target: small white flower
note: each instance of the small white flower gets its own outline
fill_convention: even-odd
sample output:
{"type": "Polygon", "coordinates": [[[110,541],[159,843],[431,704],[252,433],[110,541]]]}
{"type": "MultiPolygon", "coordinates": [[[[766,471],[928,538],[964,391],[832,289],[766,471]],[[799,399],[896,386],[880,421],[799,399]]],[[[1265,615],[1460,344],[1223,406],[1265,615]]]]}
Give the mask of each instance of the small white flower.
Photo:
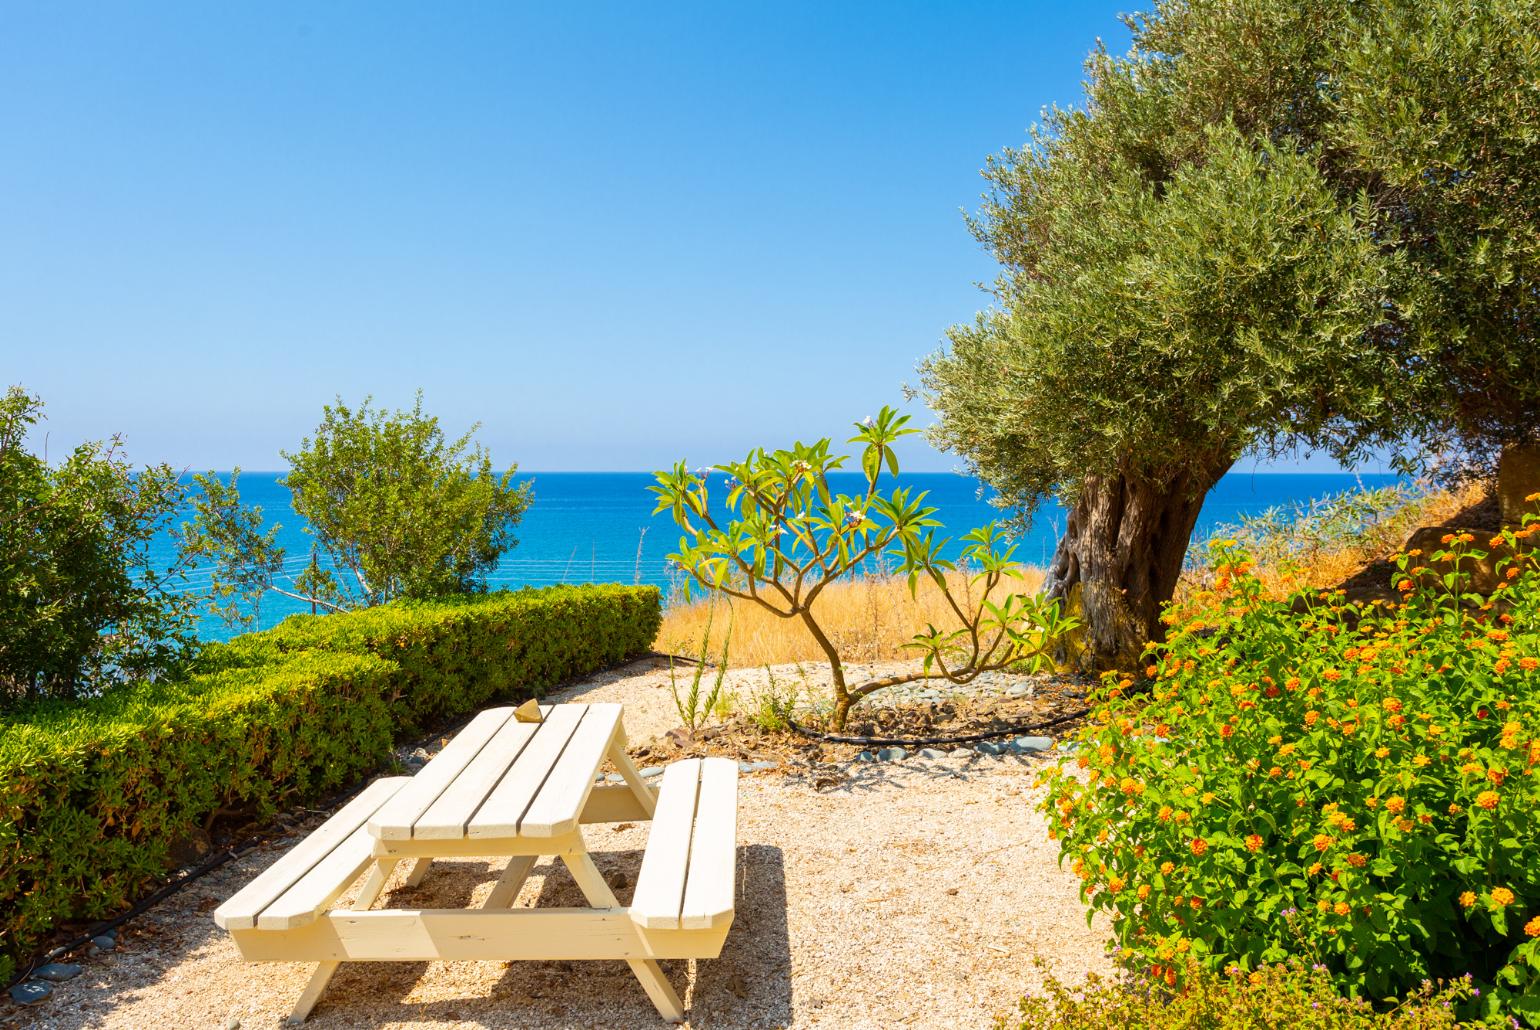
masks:
{"type": "Polygon", "coordinates": [[[862,424],[867,427],[871,427],[875,424],[875,420],[872,416],[868,416],[863,419],[862,424]]]}

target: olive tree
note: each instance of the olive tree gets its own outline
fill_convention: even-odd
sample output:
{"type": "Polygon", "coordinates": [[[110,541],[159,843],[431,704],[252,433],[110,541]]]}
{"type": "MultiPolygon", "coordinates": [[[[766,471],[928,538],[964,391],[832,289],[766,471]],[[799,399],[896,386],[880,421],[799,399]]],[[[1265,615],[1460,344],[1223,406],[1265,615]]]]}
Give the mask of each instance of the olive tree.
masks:
{"type": "Polygon", "coordinates": [[[212,609],[231,623],[251,623],[259,600],[268,591],[307,602],[327,612],[379,605],[400,597],[422,598],[485,590],[487,574],[516,542],[512,532],[531,500],[530,485],[514,483],[516,464],[499,473],[486,450],[473,440],[476,426],[458,439],[447,439],[436,418],[423,412],[420,393],[411,411],[384,412],[372,409],[368,398],[355,410],[341,401],[325,407],[318,430],[294,452],[281,452],[291,468],[284,480],[314,545],[309,562],[301,555],[297,567],[277,540],[278,526],[265,527],[262,510],[241,504],[238,468],[227,483],[212,472],[197,477],[202,492],[195,499],[195,518],[184,527],[184,553],[212,563],[212,609]]]}
{"type": "Polygon", "coordinates": [[[993,596],[1012,568],[1013,551],[996,525],[983,526],[959,538],[954,556],[949,556],[951,540],[936,537],[936,508],[924,505],[925,495],[899,486],[885,492],[880,486],[885,473],[896,478],[900,469],[893,442],[916,431],[905,427],[910,418],[885,407],[876,418],[857,425],[851,443],[861,444],[860,469],[864,489],[852,496],[831,491],[828,477],[849,459],[834,453],[829,438],[774,451],[756,450],[743,459],[692,472],[683,462],[655,474],[656,513],[668,511],[685,534],[670,558],[696,586],[761,607],[779,617],[801,622],[828,659],[834,696],[831,725],[843,729],[853,704],[881,689],[938,675],[961,685],[990,670],[1039,667],[1053,641],[1075,627],[1054,602],[1037,596],[993,596]],[[924,657],[916,669],[849,684],[839,650],[819,623],[816,601],[828,584],[857,573],[878,555],[892,556],[914,592],[923,578],[942,594],[957,621],[947,627],[930,626],[906,645],[924,657]],[[713,510],[712,472],[720,474],[725,496],[713,510]],[[946,574],[961,568],[968,573],[967,589],[960,589],[946,574]]]}
{"type": "Polygon", "coordinates": [[[1070,515],[1050,571],[1049,591],[1084,612],[1088,626],[1083,662],[1092,667],[1126,666],[1161,630],[1158,607],[1171,596],[1203,497],[1240,456],[1304,446],[1348,460],[1392,443],[1410,460],[1454,439],[1487,450],[1533,434],[1540,421],[1540,348],[1536,344],[1536,104],[1537,48],[1522,26],[1535,24],[1538,1],[1164,0],[1151,14],[1129,19],[1135,42],[1128,56],[1091,55],[1084,109],[1054,109],[1024,147],[1007,151],[984,169],[991,189],[972,228],[1002,264],[992,309],[949,334],[949,346],[921,367],[930,398],[941,416],[934,439],[961,453],[1026,516],[1048,494],[1064,500],[1070,515]]]}

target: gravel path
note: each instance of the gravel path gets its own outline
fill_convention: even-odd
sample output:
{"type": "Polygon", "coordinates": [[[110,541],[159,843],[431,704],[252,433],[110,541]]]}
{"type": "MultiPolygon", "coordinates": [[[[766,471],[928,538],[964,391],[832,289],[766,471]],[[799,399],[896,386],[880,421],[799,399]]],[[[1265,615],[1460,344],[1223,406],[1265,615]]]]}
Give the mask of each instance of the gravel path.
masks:
{"type": "MultiPolygon", "coordinates": [[[[1071,874],[1059,869],[1030,785],[1037,759],[980,757],[852,765],[838,785],[768,772],[740,779],[738,914],[719,960],[663,964],[690,1007],[690,1027],[771,1027],[984,1026],[1038,983],[1037,956],[1064,978],[1107,969],[1105,924],[1087,926],[1071,874]]],[[[125,927],[117,951],[85,961],[86,971],[33,1009],[0,1011],[14,1025],[60,1028],[277,1027],[305,983],[306,966],[242,963],[211,911],[291,845],[290,840],[265,847],[209,875],[125,927]]],[[[345,964],[307,1024],[316,1027],[646,1027],[663,1025],[622,962],[466,963],[345,964]]],[[[629,735],[637,743],[677,725],[666,670],[640,663],[559,693],[554,699],[623,701],[629,735]]],[[[502,862],[444,861],[416,890],[396,882],[380,904],[415,907],[460,907],[488,892],[502,862]]],[[[629,898],[645,842],[645,826],[586,828],[596,860],[624,903],[629,898]]],[[[520,904],[573,905],[583,901],[564,869],[549,862],[539,865],[521,895],[520,904]]]]}

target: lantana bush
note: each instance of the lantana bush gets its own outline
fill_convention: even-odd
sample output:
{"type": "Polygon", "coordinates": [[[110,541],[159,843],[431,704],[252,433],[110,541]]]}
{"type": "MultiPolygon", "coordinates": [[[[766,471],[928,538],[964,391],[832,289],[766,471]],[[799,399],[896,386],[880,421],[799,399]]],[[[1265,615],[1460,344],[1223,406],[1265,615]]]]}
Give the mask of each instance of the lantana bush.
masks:
{"type": "Polygon", "coordinates": [[[1265,599],[1247,556],[1231,541],[1214,542],[1212,586],[1168,611],[1169,639],[1149,652],[1146,676],[1105,678],[1070,761],[1048,773],[1046,812],[1090,906],[1110,913],[1120,951],[1134,966],[1179,989],[1189,968],[1247,971],[1299,958],[1321,966],[1345,994],[1376,1002],[1416,990],[1425,982],[1472,979],[1466,1015],[1540,1024],[1540,569],[1531,546],[1540,522],[1531,515],[1522,528],[1497,535],[1448,534],[1439,553],[1397,555],[1397,602],[1351,602],[1340,592],[1305,593],[1283,601],[1265,599]],[[1464,571],[1489,553],[1509,556],[1498,563],[1500,586],[1488,597],[1471,592],[1464,571]]]}

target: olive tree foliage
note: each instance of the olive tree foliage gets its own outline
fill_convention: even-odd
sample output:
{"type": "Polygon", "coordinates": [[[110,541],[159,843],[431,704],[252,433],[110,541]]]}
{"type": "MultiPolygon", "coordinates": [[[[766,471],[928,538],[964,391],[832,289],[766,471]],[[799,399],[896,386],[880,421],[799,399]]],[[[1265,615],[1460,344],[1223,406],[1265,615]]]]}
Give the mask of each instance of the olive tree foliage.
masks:
{"type": "Polygon", "coordinates": [[[266,527],[262,509],[241,504],[238,468],[226,483],[213,472],[195,477],[202,491],[195,499],[195,518],[184,527],[183,552],[212,566],[211,610],[233,624],[253,623],[260,598],[268,591],[311,603],[320,611],[342,611],[382,604],[401,597],[424,598],[486,590],[486,575],[516,542],[512,532],[532,499],[530,484],[515,484],[516,464],[499,473],[485,448],[473,441],[478,425],[457,439],[447,439],[436,418],[423,412],[420,393],[412,410],[389,412],[372,409],[368,398],[355,410],[341,401],[325,407],[318,430],[294,452],[281,452],[290,467],[284,482],[313,542],[312,555],[293,558],[277,542],[278,526],[266,527]]]}
{"type": "Polygon", "coordinates": [[[921,366],[927,391],[941,417],[934,439],[961,453],[1025,516],[1048,494],[1064,500],[1070,515],[1047,582],[1050,593],[1084,610],[1088,626],[1081,659],[1089,667],[1127,666],[1162,630],[1156,614],[1173,589],[1204,494],[1243,455],[1303,447],[1351,460],[1380,445],[1399,444],[1409,459],[1454,440],[1486,450],[1534,431],[1540,406],[1540,352],[1534,339],[1535,272],[1535,42],[1522,34],[1540,0],[1432,0],[1170,0],[1129,21],[1135,43],[1127,56],[1092,53],[1083,109],[1053,109],[1024,145],[988,162],[989,192],[971,227],[1002,264],[991,311],[949,333],[949,346],[921,366]]]}
{"type": "Polygon", "coordinates": [[[1540,29],[1540,0],[1380,0],[1352,22],[1332,77],[1333,115],[1329,136],[1343,156],[1344,174],[1364,183],[1374,198],[1375,229],[1387,247],[1404,254],[1413,274],[1394,314],[1402,349],[1397,365],[1410,383],[1395,414],[1432,453],[1447,452],[1485,470],[1503,445],[1540,441],[1540,29]]]}
{"type": "Polygon", "coordinates": [[[668,511],[684,532],[677,551],[669,556],[696,586],[801,622],[829,660],[834,698],[831,727],[842,730],[854,703],[884,688],[938,675],[961,685],[990,670],[1039,667],[1054,639],[1074,628],[1052,600],[1022,595],[999,596],[997,589],[1013,570],[1013,552],[997,525],[982,526],[958,539],[955,557],[948,557],[951,540],[937,537],[936,509],[907,488],[881,489],[884,474],[896,477],[900,468],[893,442],[916,431],[905,427],[910,418],[885,407],[875,419],[855,425],[864,489],[853,496],[832,491],[827,478],[849,459],[833,453],[829,438],[774,451],[756,450],[743,459],[692,472],[683,462],[655,474],[656,513],[668,511]],[[816,601],[828,584],[855,574],[880,555],[892,557],[914,593],[923,579],[942,594],[956,621],[945,627],[930,626],[906,645],[924,657],[919,669],[849,684],[839,651],[819,622],[816,601]],[[723,475],[721,508],[712,509],[712,472],[723,475]],[[967,571],[966,589],[946,575],[957,568],[967,571]]]}
{"type": "Polygon", "coordinates": [[[179,509],[184,493],[177,472],[165,465],[135,468],[123,453],[121,439],[81,444],[55,466],[27,447],[27,436],[43,417],[42,401],[14,386],[0,400],[0,707],[47,698],[73,699],[95,695],[126,679],[158,676],[174,669],[192,649],[193,597],[183,592],[180,564],[158,560],[152,545],[179,509]]]}
{"type": "Polygon", "coordinates": [[[1086,615],[1085,656],[1093,666],[1128,665],[1159,632],[1159,604],[1172,595],[1203,497],[1242,454],[1296,437],[1332,440],[1347,404],[1374,404],[1379,378],[1367,333],[1380,318],[1390,271],[1354,218],[1319,181],[1312,156],[1276,146],[1249,147],[1232,124],[1204,130],[1202,160],[1182,164],[1158,189],[1130,162],[1104,161],[1093,176],[1048,141],[1001,170],[1013,178],[1013,207],[994,212],[990,231],[1015,234],[1023,217],[1038,242],[1001,290],[1004,305],[951,333],[951,349],[924,366],[933,404],[943,417],[934,435],[945,446],[963,452],[1008,501],[1028,512],[1046,495],[1058,494],[1069,508],[1069,523],[1050,569],[1048,592],[1086,615]]]}

